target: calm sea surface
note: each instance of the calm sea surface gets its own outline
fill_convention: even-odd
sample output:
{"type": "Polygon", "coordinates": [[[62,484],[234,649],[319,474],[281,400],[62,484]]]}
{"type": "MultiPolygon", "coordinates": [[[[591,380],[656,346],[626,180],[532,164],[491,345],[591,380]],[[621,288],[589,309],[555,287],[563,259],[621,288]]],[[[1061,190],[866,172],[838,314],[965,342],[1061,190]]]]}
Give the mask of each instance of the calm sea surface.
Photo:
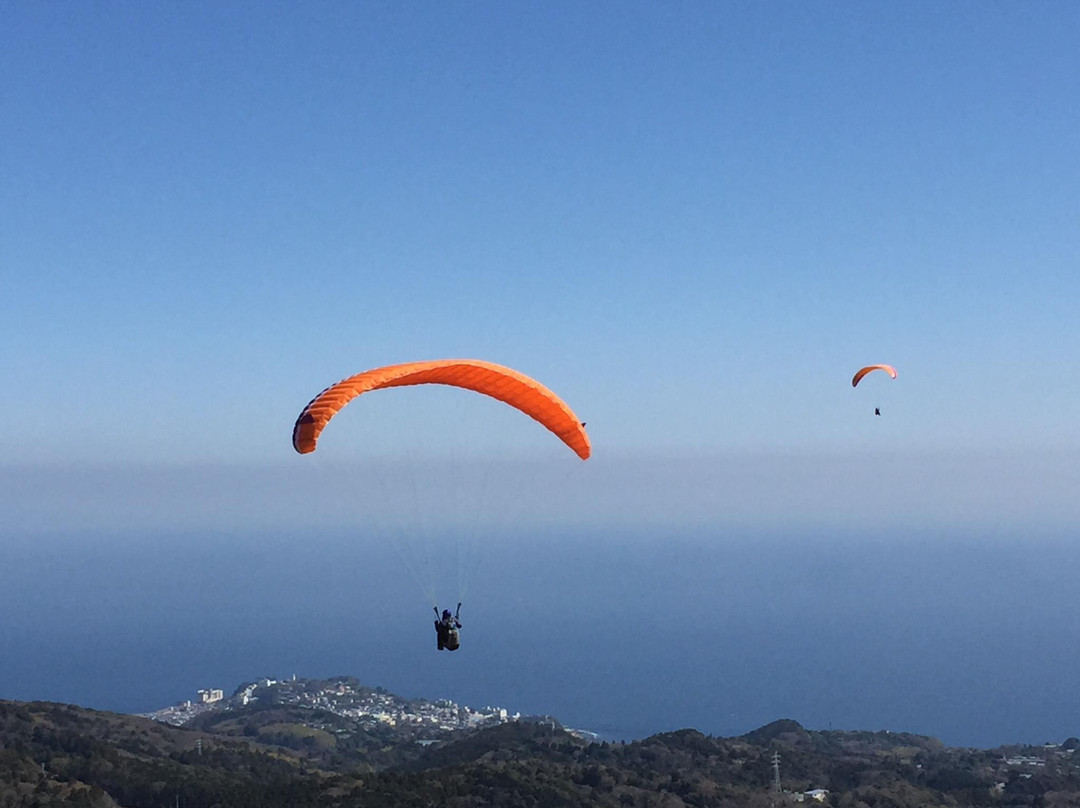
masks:
{"type": "MultiPolygon", "coordinates": [[[[232,688],[256,677],[351,675],[398,693],[554,715],[567,724],[627,739],[687,726],[718,735],[739,734],[778,718],[793,718],[810,728],[887,729],[935,735],[950,744],[980,746],[1063,739],[1080,733],[1080,704],[1076,698],[1080,620],[1075,597],[1080,550],[1061,539],[1013,536],[770,537],[756,536],[510,536],[473,545],[483,563],[466,579],[462,651],[436,653],[430,605],[398,553],[382,541],[347,535],[156,535],[131,537],[100,535],[0,539],[0,698],[56,700],[123,712],[149,711],[193,696],[200,687],[232,688]]],[[[459,594],[453,548],[435,547],[432,560],[450,607],[459,594]]]]}

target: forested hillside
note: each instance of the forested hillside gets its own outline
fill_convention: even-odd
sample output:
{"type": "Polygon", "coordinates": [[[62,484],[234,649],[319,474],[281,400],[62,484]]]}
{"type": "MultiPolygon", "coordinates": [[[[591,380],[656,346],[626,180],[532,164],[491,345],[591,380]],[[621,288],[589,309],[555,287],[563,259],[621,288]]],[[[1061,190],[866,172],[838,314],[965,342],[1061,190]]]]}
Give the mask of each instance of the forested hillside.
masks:
{"type": "Polygon", "coordinates": [[[423,744],[370,733],[313,710],[284,712],[278,707],[233,711],[225,733],[169,726],[143,718],[100,712],[62,704],[0,702],[0,808],[70,804],[138,808],[242,806],[528,806],[691,806],[729,808],[805,803],[862,808],[885,806],[1080,806],[1080,770],[1072,757],[1076,739],[1055,746],[982,750],[948,748],[932,738],[893,733],[807,731],[793,721],[779,721],[738,738],[713,738],[688,729],[626,744],[588,742],[552,724],[515,722],[459,734],[449,740],[423,744]],[[775,766],[779,766],[781,791],[774,790],[775,766]]]}

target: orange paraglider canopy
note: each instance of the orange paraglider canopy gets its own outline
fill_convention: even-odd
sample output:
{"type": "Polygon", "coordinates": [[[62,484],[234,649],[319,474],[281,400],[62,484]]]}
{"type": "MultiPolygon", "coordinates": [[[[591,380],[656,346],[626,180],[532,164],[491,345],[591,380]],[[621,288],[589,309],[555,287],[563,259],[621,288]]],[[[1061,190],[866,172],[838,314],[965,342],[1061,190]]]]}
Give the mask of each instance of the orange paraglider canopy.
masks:
{"type": "Polygon", "coordinates": [[[590,442],[583,425],[570,408],[550,390],[538,382],[510,368],[478,360],[436,360],[401,364],[372,369],[345,379],[324,390],[305,407],[296,421],[293,432],[293,446],[299,454],[314,452],[320,434],[330,420],[355,397],[370,391],[386,388],[425,384],[442,384],[470,390],[492,397],[521,411],[550,430],[583,460],[589,458],[591,451],[590,442]]]}
{"type": "Polygon", "coordinates": [[[857,371],[852,380],[852,387],[857,386],[861,379],[872,371],[881,370],[887,373],[893,379],[897,378],[897,371],[892,366],[884,364],[875,364],[864,367],[857,371]]]}

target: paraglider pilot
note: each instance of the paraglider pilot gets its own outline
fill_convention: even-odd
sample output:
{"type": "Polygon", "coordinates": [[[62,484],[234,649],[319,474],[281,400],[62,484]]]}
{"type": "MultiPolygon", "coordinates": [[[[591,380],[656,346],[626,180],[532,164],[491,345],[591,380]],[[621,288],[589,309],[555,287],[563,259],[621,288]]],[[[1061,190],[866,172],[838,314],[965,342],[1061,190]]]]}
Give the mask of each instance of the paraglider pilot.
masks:
{"type": "Polygon", "coordinates": [[[435,628],[437,635],[437,650],[457,650],[460,643],[458,630],[462,627],[459,618],[461,603],[458,603],[456,613],[452,615],[449,610],[443,610],[440,618],[438,607],[433,607],[436,614],[435,628]]]}

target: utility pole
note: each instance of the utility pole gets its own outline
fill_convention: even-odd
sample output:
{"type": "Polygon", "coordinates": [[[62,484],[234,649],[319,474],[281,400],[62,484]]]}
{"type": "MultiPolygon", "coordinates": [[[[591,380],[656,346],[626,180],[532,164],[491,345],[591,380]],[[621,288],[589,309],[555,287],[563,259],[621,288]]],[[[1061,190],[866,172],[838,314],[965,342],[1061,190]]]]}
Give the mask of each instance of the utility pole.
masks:
{"type": "Polygon", "coordinates": [[[782,792],[780,776],[780,756],[778,752],[774,752],[772,756],[772,762],[774,777],[774,790],[777,794],[782,792]]]}

